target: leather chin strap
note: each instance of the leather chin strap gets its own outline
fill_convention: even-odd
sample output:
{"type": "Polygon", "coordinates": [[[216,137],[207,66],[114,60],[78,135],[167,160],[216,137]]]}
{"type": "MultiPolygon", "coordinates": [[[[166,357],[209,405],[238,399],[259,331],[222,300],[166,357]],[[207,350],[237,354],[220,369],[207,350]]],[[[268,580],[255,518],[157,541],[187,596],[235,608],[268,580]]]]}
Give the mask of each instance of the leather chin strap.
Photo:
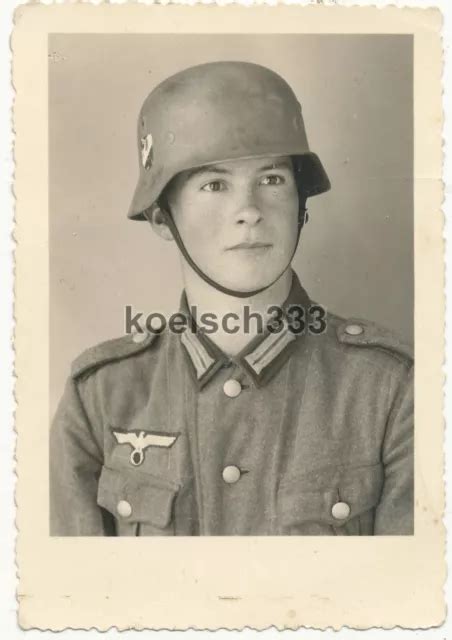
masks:
{"type": "MultiPolygon", "coordinates": [[[[295,255],[299,242],[301,230],[308,220],[307,210],[303,205],[299,212],[297,230],[297,239],[292,253],[285,268],[271,283],[261,288],[250,291],[236,291],[225,287],[212,279],[205,273],[201,270],[191,257],[184,243],[172,216],[170,212],[160,207],[160,209],[167,225],[170,230],[177,245],[183,256],[192,269],[208,284],[224,294],[235,297],[242,298],[247,298],[252,297],[266,290],[276,283],[286,270],[291,263],[295,255]]],[[[143,213],[150,223],[151,218],[147,210],[143,213]]]]}

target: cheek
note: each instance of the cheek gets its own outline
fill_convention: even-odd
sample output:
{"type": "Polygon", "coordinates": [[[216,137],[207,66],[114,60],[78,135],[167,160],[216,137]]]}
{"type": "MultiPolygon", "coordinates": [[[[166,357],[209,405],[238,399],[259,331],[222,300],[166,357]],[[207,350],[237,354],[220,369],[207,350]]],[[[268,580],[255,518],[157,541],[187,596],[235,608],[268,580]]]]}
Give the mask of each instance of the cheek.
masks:
{"type": "Polygon", "coordinates": [[[215,207],[210,203],[194,198],[186,199],[182,205],[176,206],[172,209],[173,213],[173,217],[180,234],[187,243],[196,244],[199,250],[207,251],[214,241],[220,237],[223,223],[223,218],[217,207],[215,207]]]}
{"type": "Polygon", "coordinates": [[[286,244],[290,244],[292,239],[296,239],[299,212],[298,195],[288,194],[274,197],[272,201],[267,201],[267,219],[271,220],[271,224],[277,236],[286,244]]]}

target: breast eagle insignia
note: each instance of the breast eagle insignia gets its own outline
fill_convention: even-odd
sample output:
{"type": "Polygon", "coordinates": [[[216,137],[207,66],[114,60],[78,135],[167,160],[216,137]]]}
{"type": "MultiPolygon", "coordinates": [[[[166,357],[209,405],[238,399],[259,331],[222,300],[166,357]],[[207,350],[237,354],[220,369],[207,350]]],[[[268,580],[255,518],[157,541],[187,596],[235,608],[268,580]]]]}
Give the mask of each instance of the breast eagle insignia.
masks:
{"type": "Polygon", "coordinates": [[[156,432],[136,431],[126,431],[112,430],[114,436],[119,444],[128,444],[132,449],[130,456],[131,465],[138,466],[143,463],[145,456],[145,451],[149,446],[158,447],[169,448],[173,445],[179,434],[173,435],[156,432]]]}

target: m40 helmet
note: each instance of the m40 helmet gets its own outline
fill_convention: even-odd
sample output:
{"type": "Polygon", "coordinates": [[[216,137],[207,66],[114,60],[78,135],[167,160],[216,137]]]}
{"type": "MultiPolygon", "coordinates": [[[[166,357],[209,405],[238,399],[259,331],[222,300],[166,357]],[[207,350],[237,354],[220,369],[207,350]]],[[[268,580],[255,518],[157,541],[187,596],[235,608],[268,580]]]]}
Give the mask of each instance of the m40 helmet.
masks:
{"type": "Polygon", "coordinates": [[[128,215],[130,219],[145,220],[143,213],[155,203],[170,180],[180,172],[202,166],[232,160],[262,157],[296,156],[300,190],[305,198],[327,191],[330,187],[329,179],[318,157],[309,148],[300,105],[290,86],[278,74],[262,66],[245,62],[213,62],[192,67],[173,75],[160,84],[148,95],[141,109],[138,122],[139,179],[128,215]]]}

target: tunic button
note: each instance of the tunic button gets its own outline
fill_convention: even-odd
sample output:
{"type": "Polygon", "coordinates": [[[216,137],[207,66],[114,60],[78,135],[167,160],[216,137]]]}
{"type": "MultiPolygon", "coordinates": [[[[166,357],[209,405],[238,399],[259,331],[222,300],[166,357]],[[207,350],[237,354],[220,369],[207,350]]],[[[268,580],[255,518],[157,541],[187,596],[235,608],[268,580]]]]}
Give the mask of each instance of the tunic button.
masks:
{"type": "Polygon", "coordinates": [[[346,519],[349,516],[350,512],[350,507],[347,503],[343,502],[338,502],[333,505],[331,513],[334,518],[340,520],[346,519]]]}
{"type": "Polygon", "coordinates": [[[225,395],[231,398],[237,397],[241,392],[242,388],[240,382],[234,379],[229,379],[224,383],[223,388],[225,395]]]}
{"type": "Polygon", "coordinates": [[[224,468],[222,473],[223,479],[226,483],[231,484],[236,483],[240,479],[241,473],[240,469],[234,465],[229,465],[224,468]]]}
{"type": "Polygon", "coordinates": [[[357,324],[351,324],[346,326],[345,331],[346,333],[350,335],[355,336],[359,335],[363,333],[364,329],[361,325],[357,324]]]}
{"type": "Polygon", "coordinates": [[[117,507],[117,511],[120,516],[124,518],[128,518],[132,513],[132,508],[129,502],[125,501],[126,500],[122,500],[118,502],[117,507]]]}
{"type": "Polygon", "coordinates": [[[137,332],[133,334],[132,337],[133,342],[138,343],[144,342],[147,338],[148,336],[147,332],[141,332],[143,333],[137,332]]]}

